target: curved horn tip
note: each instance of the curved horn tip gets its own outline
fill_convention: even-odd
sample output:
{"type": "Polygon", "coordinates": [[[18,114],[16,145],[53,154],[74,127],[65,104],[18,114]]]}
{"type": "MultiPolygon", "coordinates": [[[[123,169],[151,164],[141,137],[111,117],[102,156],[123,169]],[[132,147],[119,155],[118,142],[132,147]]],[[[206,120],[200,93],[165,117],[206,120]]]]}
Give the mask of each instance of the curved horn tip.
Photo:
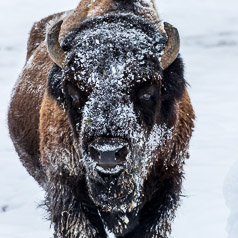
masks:
{"type": "Polygon", "coordinates": [[[50,34],[56,31],[59,31],[63,22],[63,20],[60,20],[60,21],[53,25],[50,29],[48,33],[49,34],[50,34]]]}
{"type": "Polygon", "coordinates": [[[180,45],[180,39],[178,30],[173,26],[170,24],[166,22],[164,22],[164,28],[168,37],[168,39],[166,47],[164,51],[164,53],[161,58],[161,66],[163,70],[164,70],[170,66],[174,61],[177,57],[179,53],[180,45]]]}
{"type": "Polygon", "coordinates": [[[61,27],[63,20],[61,20],[51,27],[47,34],[47,47],[49,54],[50,57],[59,67],[64,68],[65,66],[65,61],[66,55],[62,48],[61,48],[60,44],[58,40],[61,27]]]}

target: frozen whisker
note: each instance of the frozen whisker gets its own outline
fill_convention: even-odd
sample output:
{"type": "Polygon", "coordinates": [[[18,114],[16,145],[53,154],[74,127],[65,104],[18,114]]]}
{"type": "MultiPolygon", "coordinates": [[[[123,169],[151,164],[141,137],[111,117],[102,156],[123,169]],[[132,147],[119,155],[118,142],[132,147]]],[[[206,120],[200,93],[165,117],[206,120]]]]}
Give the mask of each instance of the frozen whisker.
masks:
{"type": "Polygon", "coordinates": [[[102,173],[105,174],[111,175],[115,175],[122,171],[123,170],[123,166],[118,165],[114,168],[110,168],[106,169],[103,168],[99,165],[97,165],[96,168],[97,171],[102,173]]]}

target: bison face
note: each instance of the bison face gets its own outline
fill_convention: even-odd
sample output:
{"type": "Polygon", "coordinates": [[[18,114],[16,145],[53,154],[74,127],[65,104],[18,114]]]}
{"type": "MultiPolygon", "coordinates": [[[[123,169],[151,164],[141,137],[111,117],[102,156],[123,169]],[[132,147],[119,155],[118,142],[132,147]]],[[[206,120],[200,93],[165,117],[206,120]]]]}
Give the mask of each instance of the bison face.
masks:
{"type": "Polygon", "coordinates": [[[69,110],[69,115],[76,137],[77,145],[81,154],[82,161],[86,169],[86,177],[90,195],[93,201],[99,206],[105,210],[124,211],[129,211],[139,205],[142,198],[143,184],[153,164],[157,159],[159,147],[163,147],[164,144],[171,136],[173,128],[168,128],[166,124],[162,121],[160,115],[161,101],[160,76],[156,79],[144,82],[142,87],[138,87],[125,76],[125,72],[126,68],[118,62],[110,62],[111,67],[111,71],[107,70],[107,74],[96,77],[96,82],[81,108],[73,104],[80,99],[81,92],[70,83],[66,86],[67,94],[70,98],[68,106],[69,110]]]}
{"type": "MultiPolygon", "coordinates": [[[[166,82],[160,62],[160,58],[166,45],[166,39],[164,35],[138,17],[126,16],[111,16],[95,19],[82,25],[78,30],[72,33],[64,40],[63,47],[67,52],[66,65],[64,69],[59,72],[63,73],[58,79],[60,91],[58,95],[66,110],[74,135],[74,146],[80,155],[80,161],[85,169],[85,173],[89,194],[92,200],[101,210],[124,213],[130,212],[140,207],[143,202],[143,195],[144,183],[153,167],[157,163],[166,165],[166,161],[160,158],[160,154],[170,151],[170,146],[176,120],[176,107],[175,100],[184,88],[184,81],[166,82]],[[175,84],[178,92],[170,92],[170,84],[175,84]]],[[[57,75],[52,78],[57,79],[57,75]]]]}

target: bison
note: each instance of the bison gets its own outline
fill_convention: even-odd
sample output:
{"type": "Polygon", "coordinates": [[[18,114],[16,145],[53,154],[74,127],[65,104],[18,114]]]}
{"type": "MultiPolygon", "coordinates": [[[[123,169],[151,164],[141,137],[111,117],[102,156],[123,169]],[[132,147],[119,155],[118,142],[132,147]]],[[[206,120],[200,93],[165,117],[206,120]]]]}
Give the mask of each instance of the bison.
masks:
{"type": "Polygon", "coordinates": [[[44,189],[46,193],[45,203],[55,230],[54,237],[68,238],[89,237],[134,237],[163,238],[168,237],[180,198],[184,162],[188,155],[188,147],[194,125],[194,113],[186,87],[182,60],[179,54],[179,35],[177,29],[168,23],[161,21],[155,7],[153,0],[81,0],[78,6],[75,10],[54,14],[34,24],[29,37],[26,63],[14,89],[8,115],[10,135],[20,158],[27,170],[44,189]]]}

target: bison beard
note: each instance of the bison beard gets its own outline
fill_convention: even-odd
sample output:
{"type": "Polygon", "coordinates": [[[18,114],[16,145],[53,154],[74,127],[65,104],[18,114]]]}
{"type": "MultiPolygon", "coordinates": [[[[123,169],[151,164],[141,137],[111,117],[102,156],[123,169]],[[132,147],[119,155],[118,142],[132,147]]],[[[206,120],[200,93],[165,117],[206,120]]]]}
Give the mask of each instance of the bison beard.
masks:
{"type": "Polygon", "coordinates": [[[33,27],[28,46],[27,63],[16,87],[9,111],[9,127],[11,136],[21,159],[31,175],[47,190],[45,203],[55,230],[54,238],[90,238],[107,237],[109,233],[118,238],[167,238],[170,232],[170,227],[180,198],[184,162],[188,155],[187,151],[193,128],[194,112],[187,91],[183,73],[183,63],[179,55],[179,38],[177,30],[169,24],[160,22],[152,1],[136,0],[131,1],[117,0],[87,1],[82,0],[75,11],[57,14],[44,19],[33,27]],[[47,25],[51,20],[55,23],[47,30],[47,25]],[[45,31],[48,39],[44,42],[45,31]]]}

